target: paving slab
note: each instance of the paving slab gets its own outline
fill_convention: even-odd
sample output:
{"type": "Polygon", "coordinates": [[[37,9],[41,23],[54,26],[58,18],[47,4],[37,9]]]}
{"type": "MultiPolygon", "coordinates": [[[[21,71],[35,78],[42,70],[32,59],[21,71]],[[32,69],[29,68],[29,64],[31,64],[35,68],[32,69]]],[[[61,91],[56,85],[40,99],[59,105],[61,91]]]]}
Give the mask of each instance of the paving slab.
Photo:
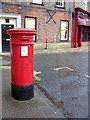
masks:
{"type": "Polygon", "coordinates": [[[35,94],[33,99],[32,99],[28,101],[22,102],[14,100],[11,97],[11,89],[10,85],[11,85],[10,81],[11,79],[10,74],[10,70],[4,70],[6,69],[2,70],[2,118],[64,118],[63,114],[59,112],[57,108],[52,104],[40,90],[35,86],[34,93],[35,94]]]}

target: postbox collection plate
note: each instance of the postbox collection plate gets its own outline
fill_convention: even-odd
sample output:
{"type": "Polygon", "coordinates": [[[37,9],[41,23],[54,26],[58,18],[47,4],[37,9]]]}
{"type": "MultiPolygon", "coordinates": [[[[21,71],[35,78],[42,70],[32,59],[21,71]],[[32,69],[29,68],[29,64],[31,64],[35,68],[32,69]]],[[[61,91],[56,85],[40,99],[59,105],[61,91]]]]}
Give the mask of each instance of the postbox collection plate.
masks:
{"type": "Polygon", "coordinates": [[[28,46],[21,46],[21,56],[24,56],[22,57],[27,56],[28,56],[28,46]]]}

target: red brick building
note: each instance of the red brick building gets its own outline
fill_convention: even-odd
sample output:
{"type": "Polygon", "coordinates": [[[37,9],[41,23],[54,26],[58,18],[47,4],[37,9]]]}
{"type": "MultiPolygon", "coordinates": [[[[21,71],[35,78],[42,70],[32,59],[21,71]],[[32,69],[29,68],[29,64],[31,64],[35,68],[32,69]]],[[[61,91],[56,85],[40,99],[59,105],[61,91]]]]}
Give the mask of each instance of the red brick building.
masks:
{"type": "Polygon", "coordinates": [[[38,32],[37,36],[35,36],[34,41],[37,42],[45,42],[47,38],[48,43],[49,42],[66,42],[71,41],[72,32],[72,17],[75,5],[73,2],[69,3],[65,3],[64,0],[51,0],[51,3],[50,0],[46,0],[44,3],[43,0],[26,0],[26,2],[21,2],[21,0],[11,0],[7,2],[4,0],[0,0],[1,1],[0,4],[1,9],[0,14],[0,52],[9,50],[9,36],[5,34],[7,29],[12,28],[18,28],[22,27],[31,29],[35,29],[39,31],[38,32]]]}

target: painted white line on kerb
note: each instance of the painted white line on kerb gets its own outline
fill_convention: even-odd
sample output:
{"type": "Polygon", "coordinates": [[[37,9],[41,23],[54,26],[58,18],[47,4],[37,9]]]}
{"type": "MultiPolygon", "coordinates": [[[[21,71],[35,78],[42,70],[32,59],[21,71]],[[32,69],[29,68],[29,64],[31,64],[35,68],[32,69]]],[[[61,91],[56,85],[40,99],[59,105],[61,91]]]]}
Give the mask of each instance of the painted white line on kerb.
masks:
{"type": "Polygon", "coordinates": [[[36,75],[41,74],[41,71],[38,72],[34,70],[34,77],[37,81],[41,81],[41,78],[36,75]]]}
{"type": "Polygon", "coordinates": [[[90,78],[90,76],[86,75],[85,76],[85,77],[90,78]]]}
{"type": "Polygon", "coordinates": [[[34,71],[35,73],[35,75],[37,75],[41,74],[41,71],[37,72],[39,71],[34,71]]]}
{"type": "Polygon", "coordinates": [[[0,60],[2,60],[2,56],[0,56],[0,60]]]}
{"type": "Polygon", "coordinates": [[[62,67],[58,68],[53,69],[57,71],[63,69],[67,69],[74,72],[75,70],[69,67],[62,67]]]}

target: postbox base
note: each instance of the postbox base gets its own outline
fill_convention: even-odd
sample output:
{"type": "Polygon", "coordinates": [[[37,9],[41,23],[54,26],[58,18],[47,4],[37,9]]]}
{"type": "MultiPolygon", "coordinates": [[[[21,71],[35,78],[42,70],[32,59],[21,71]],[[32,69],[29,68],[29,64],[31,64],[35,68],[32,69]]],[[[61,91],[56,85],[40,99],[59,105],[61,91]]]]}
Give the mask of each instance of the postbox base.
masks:
{"type": "Polygon", "coordinates": [[[20,101],[27,100],[29,100],[33,98],[34,96],[34,85],[32,84],[25,86],[20,86],[12,84],[11,85],[11,94],[12,98],[13,98],[20,101]]]}

